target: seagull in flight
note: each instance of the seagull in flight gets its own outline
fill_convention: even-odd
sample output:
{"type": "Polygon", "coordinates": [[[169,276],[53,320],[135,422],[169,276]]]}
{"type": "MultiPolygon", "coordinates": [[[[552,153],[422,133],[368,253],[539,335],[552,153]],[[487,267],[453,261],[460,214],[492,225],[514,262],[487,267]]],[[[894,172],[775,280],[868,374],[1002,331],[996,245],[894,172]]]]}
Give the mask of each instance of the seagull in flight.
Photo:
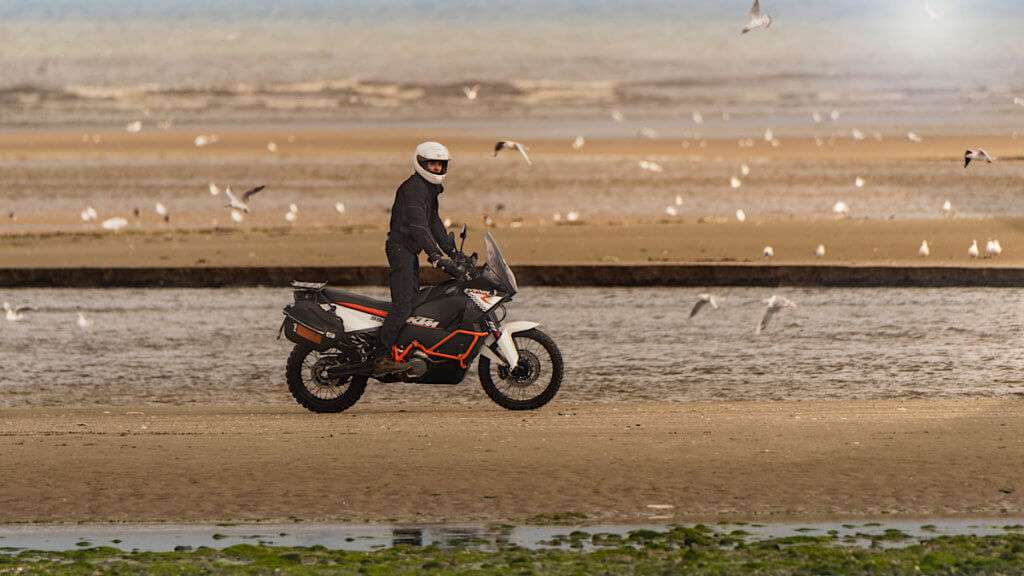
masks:
{"type": "Polygon", "coordinates": [[[532,165],[532,161],[527,153],[527,148],[520,143],[512,141],[500,141],[495,144],[494,149],[493,156],[497,157],[500,151],[505,150],[517,150],[523,157],[529,165],[532,165]]]}
{"type": "Polygon", "coordinates": [[[33,310],[31,307],[26,306],[12,307],[7,301],[3,302],[3,307],[5,311],[5,317],[7,321],[17,322],[22,320],[26,317],[22,314],[26,311],[33,310]]]}
{"type": "Polygon", "coordinates": [[[769,299],[765,300],[766,306],[764,313],[756,329],[757,334],[762,333],[768,326],[772,318],[784,308],[796,308],[796,304],[786,298],[776,295],[772,295],[769,299]]]}
{"type": "Polygon", "coordinates": [[[969,149],[964,152],[964,168],[968,167],[972,160],[976,160],[980,161],[983,160],[987,163],[991,163],[994,161],[985,150],[979,148],[976,150],[969,149]]]}
{"type": "Polygon", "coordinates": [[[749,13],[749,20],[747,24],[742,30],[742,35],[760,27],[769,28],[772,22],[771,17],[767,14],[762,14],[760,9],[759,0],[754,0],[749,13]]]}
{"type": "Polygon", "coordinates": [[[698,295],[698,299],[690,311],[689,318],[692,318],[698,314],[705,306],[710,305],[713,310],[717,310],[718,307],[716,299],[712,294],[703,293],[698,295]]]}
{"type": "Polygon", "coordinates": [[[246,213],[250,212],[248,205],[249,199],[254,195],[266,188],[262,185],[253,188],[243,193],[241,200],[238,199],[228,186],[225,190],[225,194],[227,195],[229,202],[226,206],[234,210],[246,213]]]}

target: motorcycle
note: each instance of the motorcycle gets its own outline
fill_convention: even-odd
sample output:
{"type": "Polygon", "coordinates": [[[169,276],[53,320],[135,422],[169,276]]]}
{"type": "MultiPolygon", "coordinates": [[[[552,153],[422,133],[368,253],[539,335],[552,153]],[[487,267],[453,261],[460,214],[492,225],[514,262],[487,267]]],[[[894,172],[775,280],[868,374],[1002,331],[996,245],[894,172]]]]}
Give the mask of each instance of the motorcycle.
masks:
{"type": "Polygon", "coordinates": [[[509,410],[530,410],[542,407],[556,395],[563,377],[563,358],[553,338],[538,329],[539,323],[526,321],[506,322],[506,307],[518,290],[516,279],[490,232],[485,235],[486,262],[479,268],[477,254],[464,255],[467,227],[463,224],[454,269],[445,270],[452,276],[439,284],[421,288],[414,299],[413,310],[391,351],[395,360],[407,362],[412,368],[401,374],[379,375],[373,373],[374,351],[378,331],[391,310],[391,303],[329,286],[325,283],[292,282],[295,302],[284,307],[284,318],[279,333],[295,344],[287,360],[286,374],[289,390],[298,403],[313,412],[334,413],[349,409],[359,400],[371,378],[385,383],[402,382],[430,385],[452,385],[461,383],[475,360],[482,389],[497,404],[509,410]]]}

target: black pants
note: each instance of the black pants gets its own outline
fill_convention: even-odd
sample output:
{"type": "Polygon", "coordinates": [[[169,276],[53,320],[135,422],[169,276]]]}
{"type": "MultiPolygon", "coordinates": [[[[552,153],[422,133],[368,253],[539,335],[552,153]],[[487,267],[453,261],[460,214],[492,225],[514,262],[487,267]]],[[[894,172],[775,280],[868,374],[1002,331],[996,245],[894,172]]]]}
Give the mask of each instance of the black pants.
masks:
{"type": "Polygon", "coordinates": [[[401,331],[412,312],[412,306],[414,298],[420,288],[419,273],[419,261],[418,256],[403,246],[389,241],[384,245],[390,268],[389,275],[392,308],[380,330],[379,336],[387,352],[395,344],[401,331]]]}

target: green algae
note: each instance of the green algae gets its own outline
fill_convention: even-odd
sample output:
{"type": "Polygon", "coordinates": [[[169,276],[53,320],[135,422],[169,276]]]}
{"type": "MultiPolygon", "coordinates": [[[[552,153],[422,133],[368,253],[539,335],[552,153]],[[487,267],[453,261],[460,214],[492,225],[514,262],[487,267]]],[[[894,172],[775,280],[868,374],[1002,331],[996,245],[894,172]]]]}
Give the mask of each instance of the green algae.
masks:
{"type": "Polygon", "coordinates": [[[623,537],[574,531],[561,538],[568,547],[531,550],[509,545],[488,550],[473,546],[446,548],[401,545],[373,552],[332,550],[324,547],[279,547],[241,544],[218,550],[206,547],[173,552],[126,552],[110,547],[79,548],[63,552],[22,551],[0,555],[0,574],[92,575],[96,573],[185,575],[198,574],[240,574],[325,575],[387,574],[408,575],[425,573],[441,575],[488,574],[502,575],[523,574],[575,575],[580,574],[692,574],[696,575],[811,574],[853,575],[868,574],[1012,574],[1024,572],[1024,534],[1012,533],[995,536],[941,536],[899,548],[868,548],[839,545],[833,537],[802,535],[750,543],[701,527],[675,527],[667,531],[636,530],[623,537]],[[572,548],[572,543],[598,543],[603,546],[591,549],[572,548]]]}

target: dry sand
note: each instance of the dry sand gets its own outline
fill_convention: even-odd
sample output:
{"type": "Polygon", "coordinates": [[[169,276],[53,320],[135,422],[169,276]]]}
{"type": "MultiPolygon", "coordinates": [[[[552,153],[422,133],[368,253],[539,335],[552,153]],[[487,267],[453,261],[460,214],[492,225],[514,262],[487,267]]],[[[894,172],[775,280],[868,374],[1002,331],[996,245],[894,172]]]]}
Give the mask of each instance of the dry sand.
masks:
{"type": "MultiPolygon", "coordinates": [[[[0,158],[11,160],[77,156],[99,158],[114,155],[167,158],[196,156],[228,158],[251,154],[267,155],[266,144],[272,141],[278,144],[278,155],[337,157],[347,155],[410,155],[410,143],[435,138],[444,142],[455,156],[491,151],[496,138],[469,129],[389,128],[343,128],[328,130],[284,127],[276,130],[193,130],[147,131],[133,135],[120,130],[59,130],[7,131],[0,140],[0,158]],[[197,149],[193,142],[198,134],[218,133],[218,142],[197,149]],[[99,141],[90,140],[95,135],[99,141]]],[[[1009,136],[979,134],[927,135],[923,143],[911,143],[903,135],[890,133],[883,142],[857,141],[847,138],[830,139],[826,146],[817,146],[814,138],[778,136],[785,144],[776,148],[756,138],[751,148],[738,147],[736,138],[706,138],[704,147],[682,147],[678,138],[641,139],[637,138],[593,139],[587,141],[584,152],[589,155],[648,155],[686,157],[696,155],[741,159],[757,156],[772,159],[953,159],[963,156],[964,142],[971,142],[973,147],[982,147],[1003,161],[1020,160],[1020,142],[1009,136]]],[[[528,143],[530,151],[538,155],[579,156],[570,146],[571,138],[532,140],[528,143]]]]}
{"type": "MultiPolygon", "coordinates": [[[[874,220],[695,223],[556,226],[493,230],[512,266],[519,264],[761,263],[763,246],[774,246],[773,264],[865,264],[907,266],[1024,266],[1024,219],[959,219],[953,220],[878,221],[874,220]],[[971,259],[966,253],[972,239],[978,239],[982,250],[987,237],[1000,237],[1004,252],[999,258],[971,259]],[[932,256],[922,259],[917,253],[921,240],[928,239],[932,256]],[[813,252],[818,243],[826,244],[827,257],[817,258],[813,252]]],[[[353,226],[256,229],[183,230],[162,232],[92,233],[45,233],[0,237],[0,268],[75,267],[298,266],[349,266],[386,265],[383,248],[386,231],[382,228],[353,226]]],[[[466,248],[483,253],[482,229],[476,228],[466,248]]]]}
{"type": "Polygon", "coordinates": [[[156,407],[93,409],[0,409],[0,522],[333,520],[338,521],[523,521],[566,512],[586,515],[586,521],[781,520],[869,517],[1020,516],[1024,510],[1024,424],[1021,399],[965,399],[955,400],[700,403],[684,405],[633,404],[581,405],[524,413],[490,410],[398,410],[370,402],[342,415],[318,416],[294,408],[156,407]]]}
{"type": "MultiPolygon", "coordinates": [[[[574,152],[566,141],[544,140],[529,143],[538,161],[527,178],[524,164],[514,157],[495,162],[488,152],[494,140],[462,131],[438,134],[416,128],[323,130],[221,131],[218,143],[195,148],[193,131],[103,132],[98,142],[73,131],[7,132],[0,139],[0,161],[9,162],[10,174],[0,180],[0,197],[25,206],[14,221],[0,216],[0,267],[163,266],[331,266],[384,264],[383,243],[391,192],[406,172],[409,143],[432,136],[443,139],[461,161],[453,185],[445,195],[444,213],[471,223],[471,249],[482,249],[481,209],[501,200],[514,205],[494,216],[500,226],[494,231],[513,264],[688,262],[760,262],[764,245],[774,247],[777,264],[1001,265],[1020,266],[1024,261],[1024,217],[939,218],[936,197],[934,218],[889,220],[884,218],[835,220],[828,214],[834,194],[869,194],[861,200],[880,209],[901,206],[903,191],[929,190],[952,178],[965,200],[1006,188],[1014,179],[1017,142],[1005,137],[930,136],[920,145],[894,135],[881,142],[840,139],[818,148],[811,139],[786,138],[778,149],[759,141],[754,148],[739,148],[733,139],[708,140],[706,149],[684,149],[678,140],[591,140],[582,152],[574,152]],[[731,216],[734,204],[717,205],[716,212],[668,219],[660,212],[678,191],[705,190],[703,200],[743,192],[751,203],[763,192],[788,207],[813,203],[817,216],[786,217],[754,214],[742,225],[731,216]],[[204,191],[209,180],[267,182],[273,190],[258,198],[259,208],[239,227],[231,223],[221,201],[204,191]],[[966,140],[999,156],[1005,171],[985,165],[966,173],[955,164],[966,140]],[[123,214],[132,223],[118,235],[80,221],[77,212],[94,202],[104,218],[123,214]],[[551,220],[552,197],[583,209],[585,225],[555,225],[551,220]],[[727,191],[728,171],[755,157],[760,163],[743,191],[727,191]],[[1000,238],[1003,257],[989,261],[968,259],[967,248],[974,238],[983,246],[987,238],[1000,238]],[[671,173],[652,175],[638,171],[636,157],[677,163],[671,173]],[[842,172],[850,160],[872,183],[863,191],[852,190],[852,176],[830,174],[842,172]],[[152,211],[157,197],[170,205],[173,220],[166,226],[152,211]],[[281,216],[292,198],[302,206],[298,222],[288,226],[281,216]],[[341,217],[332,209],[335,197],[350,199],[350,210],[341,217]],[[922,239],[930,243],[933,255],[925,261],[916,255],[922,239]],[[818,243],[826,244],[827,256],[818,260],[812,254],[818,243]],[[522,228],[511,228],[512,211],[523,216],[522,228]],[[628,165],[626,173],[606,167],[610,161],[628,165]],[[637,213],[622,204],[651,202],[637,213]],[[276,155],[266,152],[268,140],[280,143],[276,155]],[[142,218],[130,217],[130,206],[142,207],[142,218]]],[[[687,196],[687,210],[697,210],[687,196]]]]}

